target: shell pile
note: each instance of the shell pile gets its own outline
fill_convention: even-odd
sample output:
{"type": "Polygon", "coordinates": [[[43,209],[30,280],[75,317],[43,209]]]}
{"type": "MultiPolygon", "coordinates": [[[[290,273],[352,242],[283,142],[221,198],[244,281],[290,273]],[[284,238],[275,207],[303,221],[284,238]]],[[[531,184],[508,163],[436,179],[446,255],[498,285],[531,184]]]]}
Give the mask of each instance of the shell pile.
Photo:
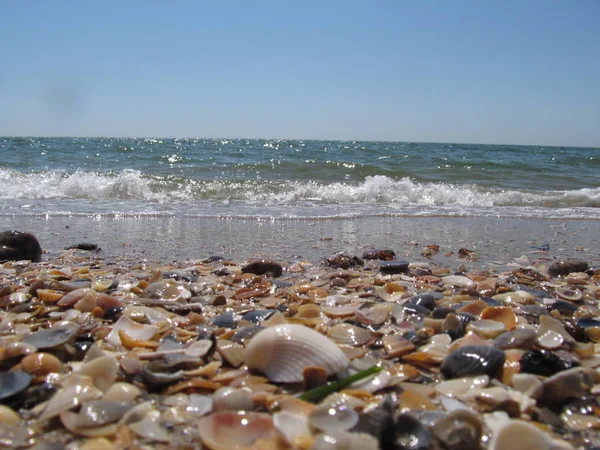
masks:
{"type": "Polygon", "coordinates": [[[520,260],[497,268],[467,269],[474,252],[460,252],[459,271],[434,263],[425,250],[420,261],[397,261],[392,251],[369,252],[374,259],[335,255],[321,265],[299,262],[288,264],[265,260],[239,263],[218,257],[172,264],[106,263],[97,256],[88,259],[71,251],[50,262],[9,261],[0,265],[0,448],[133,449],[381,449],[385,450],[470,449],[583,449],[600,447],[600,272],[590,261],[520,260]],[[320,397],[308,398],[305,393],[324,392],[320,397]],[[376,367],[367,377],[355,376],[376,367]]]}

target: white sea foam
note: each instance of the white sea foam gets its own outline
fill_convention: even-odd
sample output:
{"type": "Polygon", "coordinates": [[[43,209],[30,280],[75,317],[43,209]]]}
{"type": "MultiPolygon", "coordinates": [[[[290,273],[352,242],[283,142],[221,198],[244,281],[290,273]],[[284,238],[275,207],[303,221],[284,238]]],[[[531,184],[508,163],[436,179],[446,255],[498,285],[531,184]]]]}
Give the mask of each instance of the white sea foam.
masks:
{"type": "Polygon", "coordinates": [[[7,169],[0,169],[0,197],[5,203],[14,200],[79,200],[123,202],[127,201],[162,204],[164,209],[170,204],[210,202],[215,206],[241,208],[245,205],[322,207],[332,205],[374,206],[392,208],[434,207],[439,208],[495,208],[499,207],[568,209],[573,208],[600,208],[600,188],[565,191],[526,191],[489,188],[473,184],[429,183],[418,182],[409,178],[394,179],[384,176],[372,176],[359,183],[302,181],[238,180],[223,179],[201,180],[180,179],[169,177],[148,176],[137,170],[126,170],[116,173],[50,171],[35,173],[23,173],[7,169]]]}

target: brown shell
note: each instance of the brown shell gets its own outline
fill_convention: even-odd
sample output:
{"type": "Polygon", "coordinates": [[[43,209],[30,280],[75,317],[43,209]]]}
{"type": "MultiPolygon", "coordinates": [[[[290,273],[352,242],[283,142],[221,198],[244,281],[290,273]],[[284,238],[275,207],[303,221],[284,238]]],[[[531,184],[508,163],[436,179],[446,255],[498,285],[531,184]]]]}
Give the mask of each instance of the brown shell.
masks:
{"type": "Polygon", "coordinates": [[[21,361],[20,366],[23,371],[35,377],[43,377],[50,373],[61,373],[63,368],[62,362],[55,356],[49,353],[39,352],[40,353],[35,353],[25,356],[21,361]]]}
{"type": "Polygon", "coordinates": [[[66,293],[61,291],[50,289],[39,289],[35,292],[38,299],[47,304],[54,304],[58,302],[66,293]]]}

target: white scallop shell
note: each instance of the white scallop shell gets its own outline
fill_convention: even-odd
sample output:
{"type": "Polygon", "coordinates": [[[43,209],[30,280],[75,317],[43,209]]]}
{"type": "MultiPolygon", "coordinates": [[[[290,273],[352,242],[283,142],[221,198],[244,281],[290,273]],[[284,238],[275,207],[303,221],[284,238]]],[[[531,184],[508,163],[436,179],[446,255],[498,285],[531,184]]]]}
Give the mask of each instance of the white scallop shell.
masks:
{"type": "Polygon", "coordinates": [[[340,348],[332,341],[318,332],[306,326],[295,324],[282,324],[265,329],[258,333],[250,342],[246,350],[245,360],[249,369],[257,369],[264,373],[271,381],[285,383],[299,382],[303,381],[303,371],[306,366],[319,366],[325,369],[328,375],[335,374],[346,368],[349,364],[349,360],[340,348]]]}

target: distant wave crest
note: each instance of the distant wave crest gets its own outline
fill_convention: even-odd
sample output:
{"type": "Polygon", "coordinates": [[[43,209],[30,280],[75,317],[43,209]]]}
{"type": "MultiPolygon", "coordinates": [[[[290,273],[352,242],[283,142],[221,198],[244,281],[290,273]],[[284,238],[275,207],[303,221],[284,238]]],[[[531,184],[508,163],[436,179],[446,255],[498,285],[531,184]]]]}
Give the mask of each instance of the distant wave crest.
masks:
{"type": "Polygon", "coordinates": [[[600,188],[565,191],[527,191],[487,188],[474,184],[428,183],[417,182],[410,178],[394,179],[380,175],[367,177],[361,182],[342,182],[326,183],[319,181],[249,180],[215,179],[209,180],[193,180],[171,176],[148,176],[137,170],[125,170],[115,173],[49,171],[33,173],[26,173],[0,168],[0,199],[24,199],[137,200],[163,203],[203,201],[261,203],[270,205],[377,204],[390,206],[483,207],[507,206],[518,207],[545,207],[549,208],[600,207],[600,188]]]}

